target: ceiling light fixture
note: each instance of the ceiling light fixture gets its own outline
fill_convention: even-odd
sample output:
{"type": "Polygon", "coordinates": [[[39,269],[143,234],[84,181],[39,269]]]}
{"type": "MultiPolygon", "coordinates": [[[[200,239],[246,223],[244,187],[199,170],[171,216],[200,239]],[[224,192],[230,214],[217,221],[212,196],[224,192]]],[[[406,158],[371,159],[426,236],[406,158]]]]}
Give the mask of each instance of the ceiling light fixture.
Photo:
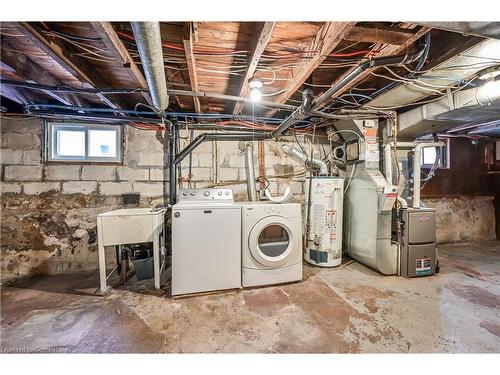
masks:
{"type": "Polygon", "coordinates": [[[249,86],[250,90],[255,89],[260,89],[263,87],[263,83],[260,79],[256,77],[252,77],[249,81],[249,86]]]}
{"type": "Polygon", "coordinates": [[[253,77],[249,80],[249,87],[250,97],[253,102],[256,102],[260,100],[262,96],[262,94],[260,90],[263,86],[263,83],[259,78],[253,77]]]}
{"type": "Polygon", "coordinates": [[[250,97],[253,102],[256,102],[260,100],[262,96],[262,95],[259,89],[258,88],[254,88],[250,90],[250,97]]]}

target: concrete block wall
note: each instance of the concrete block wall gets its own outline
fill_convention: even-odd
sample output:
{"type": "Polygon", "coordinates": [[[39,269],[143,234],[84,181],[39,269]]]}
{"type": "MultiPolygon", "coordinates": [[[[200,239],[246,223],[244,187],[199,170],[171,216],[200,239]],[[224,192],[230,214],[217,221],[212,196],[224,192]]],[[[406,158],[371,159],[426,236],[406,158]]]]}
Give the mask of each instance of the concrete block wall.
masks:
{"type": "MultiPolygon", "coordinates": [[[[236,201],[246,201],[247,197],[244,155],[240,150],[244,147],[245,142],[205,142],[198,147],[193,154],[191,164],[191,187],[200,188],[224,185],[233,189],[236,201]]],[[[269,179],[271,194],[276,195],[283,194],[287,185],[291,186],[293,196],[292,200],[298,202],[304,202],[304,192],[305,174],[304,164],[285,155],[281,150],[281,146],[286,143],[297,145],[293,137],[283,137],[278,140],[268,140],[264,141],[265,169],[265,177],[269,179]]],[[[312,146],[309,140],[298,134],[298,140],[309,155],[312,147],[314,157],[325,157],[323,149],[327,150],[326,144],[323,148],[316,144],[312,146]]],[[[258,141],[254,141],[254,157],[255,175],[259,177],[258,141]]],[[[189,157],[185,157],[181,164],[183,177],[187,178],[189,174],[189,157]]],[[[189,142],[187,132],[181,132],[182,141],[181,148],[185,147],[189,142]]],[[[181,186],[188,187],[189,183],[185,182],[181,186]]],[[[195,133],[194,138],[199,133],[195,133]]]]}
{"type": "MultiPolygon", "coordinates": [[[[124,130],[124,160],[122,164],[48,163],[43,160],[43,122],[37,119],[25,120],[14,120],[1,118],[1,146],[0,161],[1,165],[2,241],[1,245],[2,257],[1,263],[2,281],[25,275],[97,269],[96,214],[124,206],[124,195],[141,194],[137,206],[151,206],[163,203],[164,193],[168,195],[168,171],[166,150],[163,145],[162,135],[154,131],[145,131],[126,126],[124,130]]],[[[182,182],[182,186],[200,188],[223,183],[234,190],[236,200],[244,202],[247,198],[245,180],[244,156],[239,150],[239,142],[206,142],[199,146],[192,155],[191,182],[182,182]]],[[[280,149],[282,142],[265,141],[265,170],[270,182],[272,194],[282,194],[287,184],[291,184],[294,201],[303,201],[305,175],[303,165],[285,156],[280,149]],[[280,178],[270,178],[286,174],[290,174],[280,178]]],[[[258,143],[254,141],[254,156],[255,172],[258,177],[258,143]]],[[[188,133],[181,130],[181,149],[188,144],[188,133]]],[[[181,164],[183,177],[188,177],[188,157],[181,164]]],[[[301,135],[297,137],[309,153],[310,146],[301,135]]],[[[314,147],[314,156],[320,156],[320,148],[314,147]]]]}
{"type": "Polygon", "coordinates": [[[97,269],[96,214],[124,206],[125,194],[139,194],[137,206],[152,206],[163,203],[165,180],[169,173],[164,169],[165,152],[160,135],[153,131],[144,131],[129,127],[124,128],[124,161],[120,164],[48,163],[43,161],[43,124],[39,119],[25,120],[15,120],[1,118],[1,145],[0,158],[2,219],[1,264],[2,281],[29,274],[64,272],[93,269],[97,269]]]}

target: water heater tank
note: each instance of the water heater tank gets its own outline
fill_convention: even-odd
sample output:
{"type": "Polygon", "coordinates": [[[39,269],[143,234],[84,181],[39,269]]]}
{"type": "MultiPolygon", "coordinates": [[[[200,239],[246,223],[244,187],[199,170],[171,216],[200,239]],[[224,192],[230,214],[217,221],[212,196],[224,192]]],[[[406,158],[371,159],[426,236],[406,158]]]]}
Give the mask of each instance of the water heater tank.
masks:
{"type": "Polygon", "coordinates": [[[341,177],[323,176],[317,176],[306,180],[306,223],[309,223],[307,230],[307,240],[304,257],[307,262],[316,266],[329,267],[337,266],[341,264],[342,256],[342,235],[343,191],[344,181],[341,177]]]}

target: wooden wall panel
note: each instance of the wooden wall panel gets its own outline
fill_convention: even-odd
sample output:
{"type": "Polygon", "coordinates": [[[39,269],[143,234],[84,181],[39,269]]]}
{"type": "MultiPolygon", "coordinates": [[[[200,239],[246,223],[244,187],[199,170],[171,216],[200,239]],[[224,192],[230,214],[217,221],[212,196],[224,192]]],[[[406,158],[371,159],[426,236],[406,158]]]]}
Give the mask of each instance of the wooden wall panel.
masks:
{"type": "Polygon", "coordinates": [[[467,195],[482,195],[491,194],[490,188],[488,182],[487,164],[485,162],[485,146],[484,142],[473,145],[469,139],[462,138],[450,139],[450,169],[439,169],[435,176],[425,186],[422,191],[422,198],[467,195]]]}

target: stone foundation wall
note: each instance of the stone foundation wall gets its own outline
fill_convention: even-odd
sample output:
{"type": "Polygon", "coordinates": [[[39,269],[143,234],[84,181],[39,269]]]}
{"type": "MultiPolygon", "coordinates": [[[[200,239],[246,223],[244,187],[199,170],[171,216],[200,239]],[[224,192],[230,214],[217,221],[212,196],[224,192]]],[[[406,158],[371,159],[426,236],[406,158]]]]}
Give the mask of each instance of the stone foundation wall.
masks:
{"type": "Polygon", "coordinates": [[[477,241],[487,241],[496,240],[495,223],[495,213],[492,196],[461,196],[463,197],[445,198],[423,199],[423,202],[429,207],[436,208],[436,234],[438,243],[472,242],[477,241]]]}

